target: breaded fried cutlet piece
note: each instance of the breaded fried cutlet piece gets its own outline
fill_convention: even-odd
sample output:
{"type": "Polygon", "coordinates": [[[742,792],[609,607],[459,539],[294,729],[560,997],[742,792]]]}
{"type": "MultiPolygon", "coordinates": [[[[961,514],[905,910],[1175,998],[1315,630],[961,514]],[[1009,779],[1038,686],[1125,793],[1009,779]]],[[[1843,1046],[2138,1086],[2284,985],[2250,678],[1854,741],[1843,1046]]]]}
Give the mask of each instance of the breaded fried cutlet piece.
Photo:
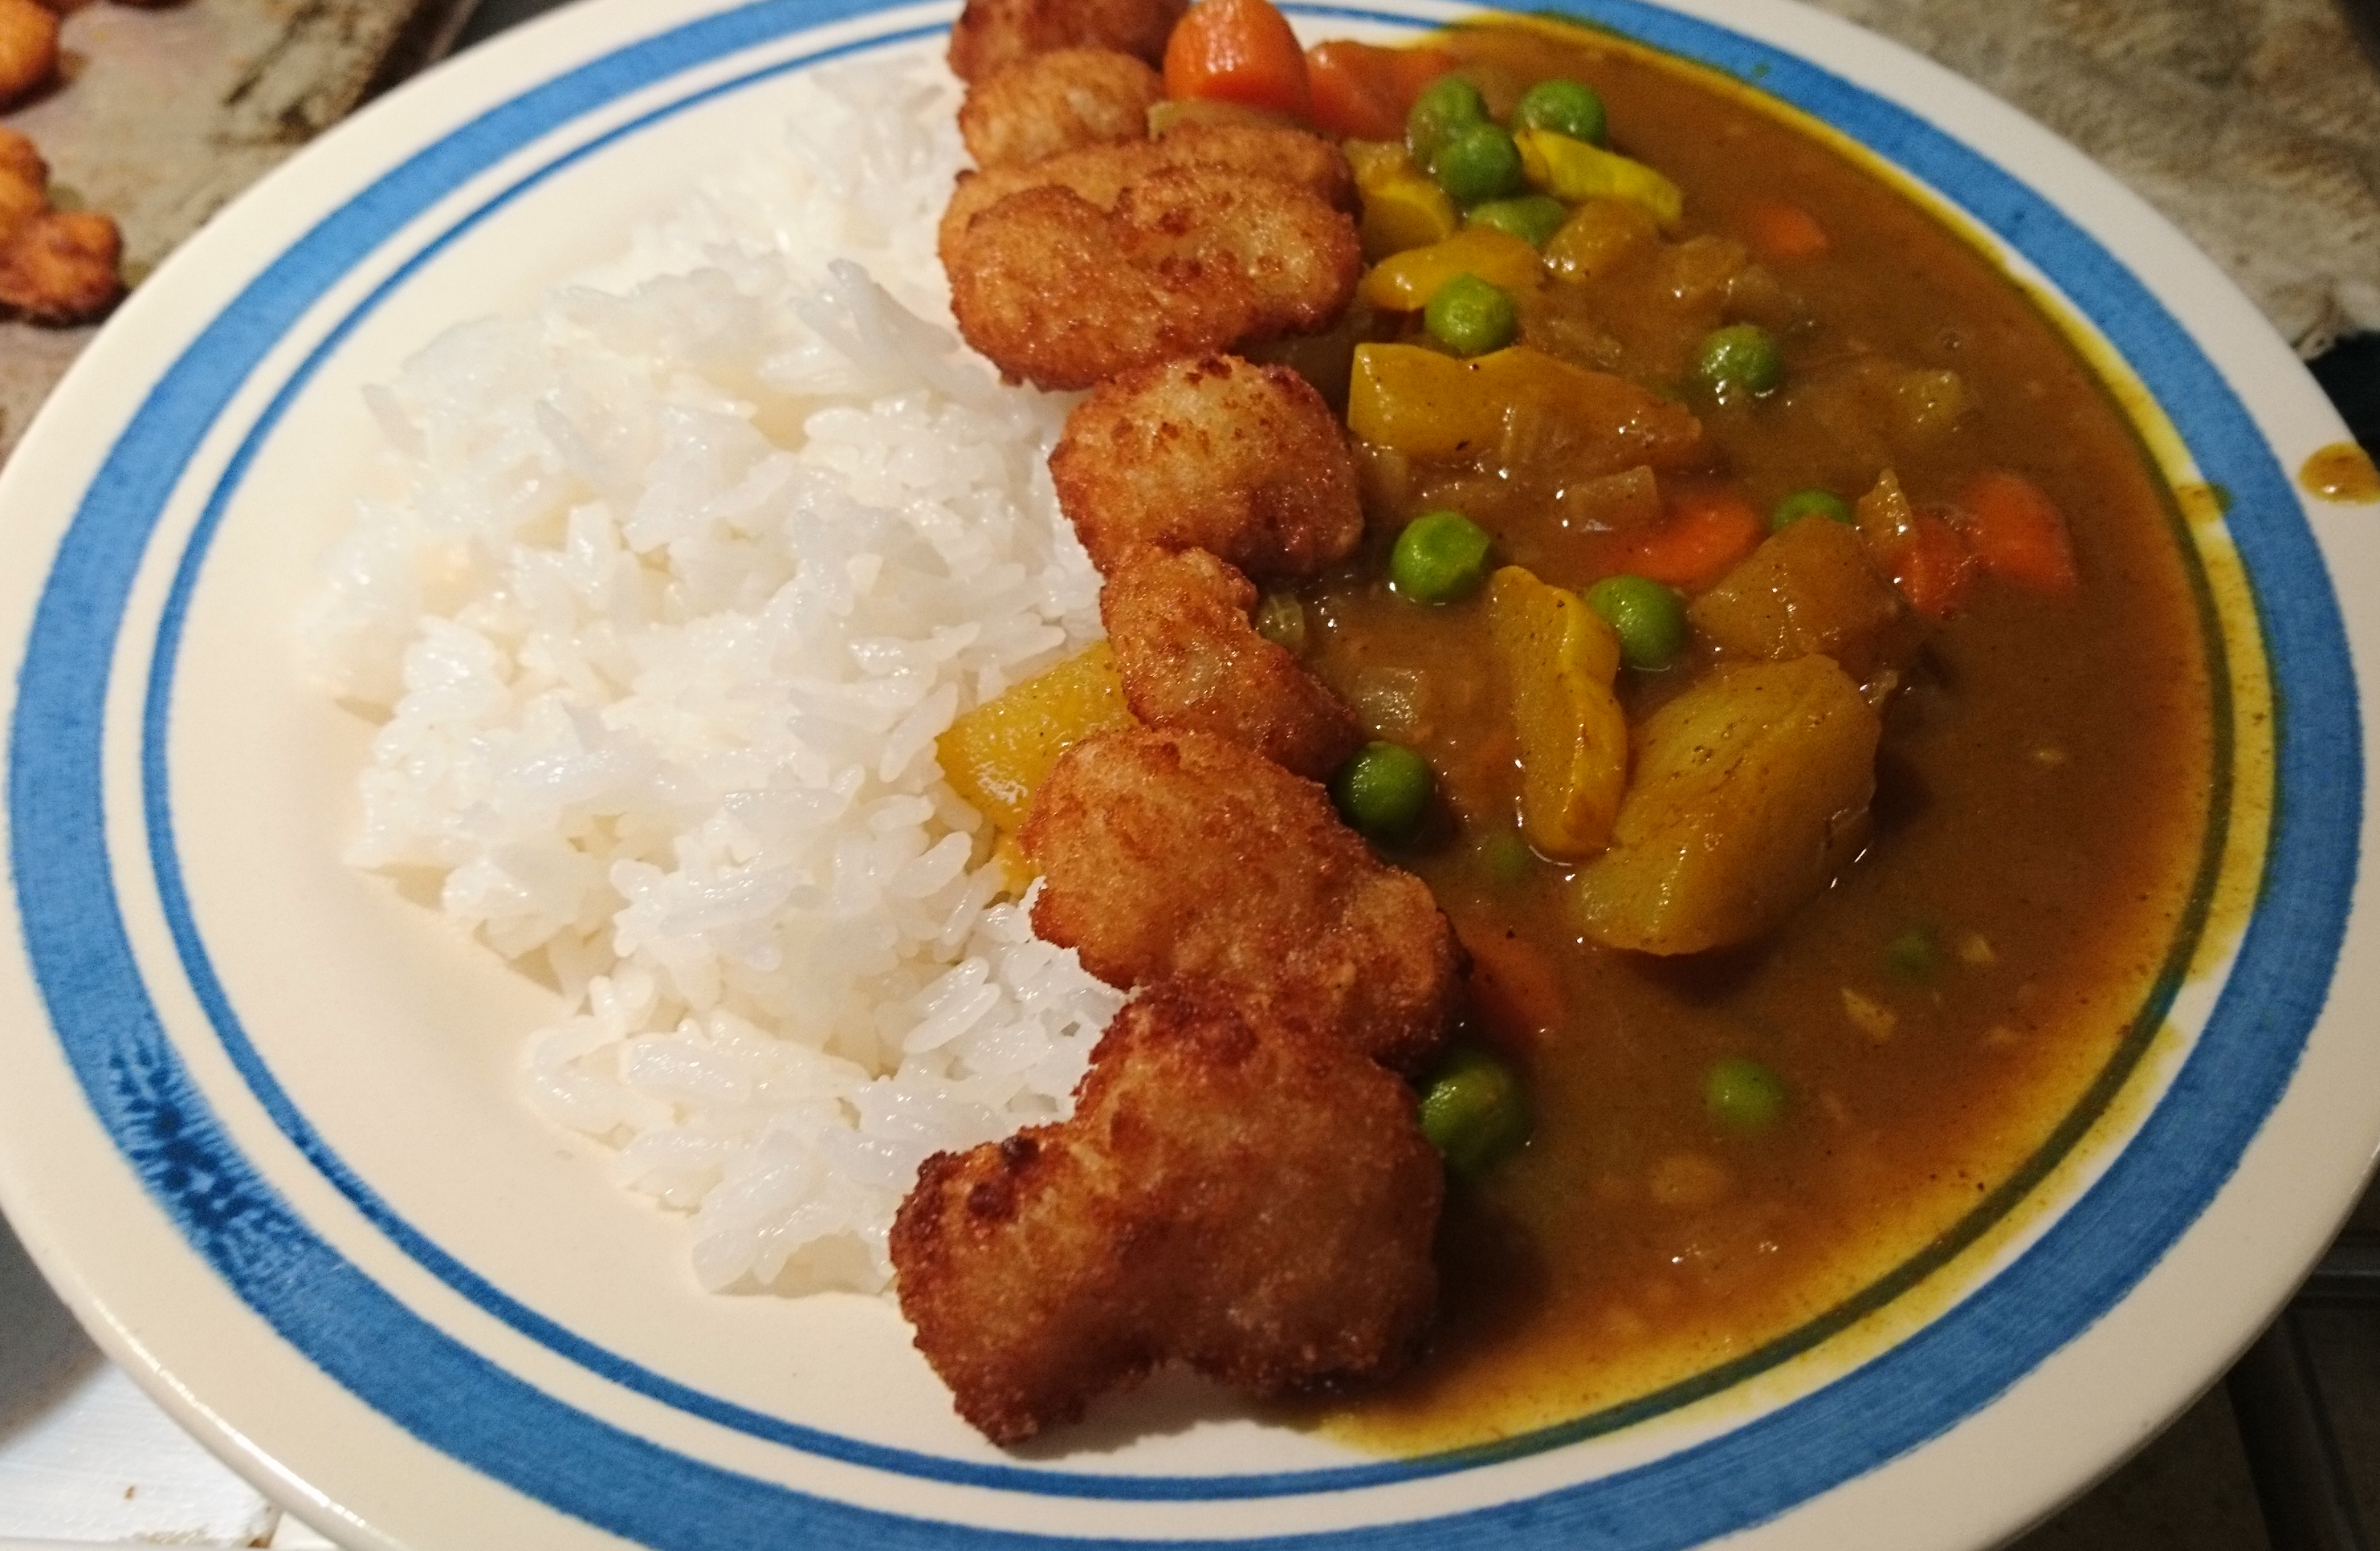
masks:
{"type": "Polygon", "coordinates": [[[1202,549],[1171,552],[1145,546],[1131,552],[1109,576],[1099,597],[1101,616],[1131,709],[1146,725],[1164,729],[1195,730],[1224,737],[1301,776],[1323,781],[1360,746],[1365,734],[1352,712],[1283,647],[1259,634],[1250,620],[1257,591],[1243,574],[1202,549]]]}
{"type": "Polygon", "coordinates": [[[0,314],[13,314],[36,322],[61,324],[93,321],[108,312],[124,294],[118,272],[122,243],[115,221],[103,214],[87,212],[52,212],[26,221],[0,243],[0,314]]]}
{"type": "Polygon", "coordinates": [[[1026,165],[1065,151],[1100,144],[1133,142],[1148,139],[1147,110],[1164,96],[1163,83],[1155,69],[1128,55],[1099,48],[1071,48],[1038,55],[976,83],[968,90],[957,119],[968,152],[982,169],[1026,165]]]}
{"type": "Polygon", "coordinates": [[[55,75],[59,60],[60,24],[56,14],[31,0],[0,0],[0,108],[10,105],[47,85],[55,75]]]}
{"type": "Polygon", "coordinates": [[[1106,381],[1072,412],[1050,463],[1059,500],[1096,566],[1107,574],[1135,546],[1207,550],[1263,583],[1311,579],[1353,553],[1362,539],[1364,522],[1355,467],[1338,419],[1314,387],[1293,370],[1225,356],[1160,363],[1106,381]]]}
{"type": "Polygon", "coordinates": [[[1216,168],[1296,186],[1342,212],[1356,209],[1353,171],[1336,145],[1300,129],[1259,124],[1214,122],[1180,125],[1158,139],[1080,147],[1026,164],[961,173],[938,230],[938,252],[948,269],[959,237],[977,216],[1010,196],[1050,184],[1066,188],[1100,210],[1111,210],[1127,188],[1165,169],[1186,166],[1216,168]]]}
{"type": "Polygon", "coordinates": [[[1087,1400],[1174,1362],[1257,1396],[1390,1374],[1409,1363],[1436,1303],[1432,1244],[1444,1191],[1442,1164],[1419,1130],[1412,1089],[1335,1037],[1292,1021],[1268,1021],[1211,988],[1179,982],[1153,988],[1124,1007],[1101,1039],[1070,1121],[927,1161],[891,1232],[900,1301],[921,1351],[953,1390],[959,1413],[995,1442],[1010,1445],[1081,1416],[1087,1400]]]}
{"type": "Polygon", "coordinates": [[[962,81],[979,81],[1032,55],[1063,48],[1091,46],[1123,52],[1153,66],[1160,63],[1172,28],[1186,8],[1187,0],[967,0],[953,30],[947,58],[951,69],[962,81]]]}
{"type": "Polygon", "coordinates": [[[110,310],[124,294],[120,277],[121,238],[114,220],[97,212],[55,211],[50,204],[48,167],[30,139],[11,130],[0,129],[0,315],[47,324],[69,324],[94,321],[110,310]]]}
{"type": "Polygon", "coordinates": [[[953,313],[965,340],[1009,378],[1049,389],[1079,389],[1141,366],[1325,329],[1343,311],[1360,273],[1360,249],[1350,217],[1295,186],[1219,168],[1190,166],[1165,169],[1134,184],[1106,211],[1062,187],[1045,186],[1011,196],[974,218],[954,244],[949,265],[953,313]]]}
{"type": "Polygon", "coordinates": [[[1416,1072],[1438,1051],[1460,991],[1461,961],[1451,928],[1420,879],[1385,864],[1338,818],[1322,788],[1225,739],[1208,733],[1130,729],[1093,737],[1068,750],[1036,792],[1020,842],[1045,877],[1032,922],[1042,938],[1078,950],[1085,969],[1119,988],[1184,977],[1208,982],[1259,1012],[1271,1007],[1335,1035],[1369,1058],[1400,1072],[1416,1072]]]}

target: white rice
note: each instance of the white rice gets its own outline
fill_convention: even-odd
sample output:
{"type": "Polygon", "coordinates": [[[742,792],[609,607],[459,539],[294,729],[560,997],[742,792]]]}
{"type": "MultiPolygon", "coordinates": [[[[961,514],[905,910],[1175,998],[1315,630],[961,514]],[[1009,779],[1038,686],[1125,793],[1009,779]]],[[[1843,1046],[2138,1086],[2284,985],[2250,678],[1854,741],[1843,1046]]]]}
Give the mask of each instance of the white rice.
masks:
{"type": "Polygon", "coordinates": [[[385,717],[360,780],[364,823],[347,856],[361,868],[434,871],[445,915],[570,998],[568,1016],[526,1036],[526,1092],[552,1120],[610,1145],[617,1182],[689,1216],[691,1267],[708,1289],[884,1288],[889,1220],[924,1157],[1060,1116],[1118,997],[1031,932],[990,855],[990,830],[941,780],[933,741],[955,715],[1097,637],[1097,577],[1056,509],[1044,464],[1067,401],[1005,389],[934,320],[948,317],[931,231],[959,161],[954,88],[938,64],[871,61],[802,77],[787,141],[720,171],[674,215],[528,313],[455,327],[368,396],[404,496],[361,503],[306,629],[331,691],[385,717]]]}

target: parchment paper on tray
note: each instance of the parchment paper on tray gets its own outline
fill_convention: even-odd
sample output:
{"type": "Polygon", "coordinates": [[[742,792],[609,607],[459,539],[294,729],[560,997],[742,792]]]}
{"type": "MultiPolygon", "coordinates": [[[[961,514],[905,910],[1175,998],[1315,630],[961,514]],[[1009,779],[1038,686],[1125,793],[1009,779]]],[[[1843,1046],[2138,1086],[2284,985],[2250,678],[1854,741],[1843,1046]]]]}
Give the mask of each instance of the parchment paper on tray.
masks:
{"type": "MultiPolygon", "coordinates": [[[[124,233],[128,278],[137,279],[239,190],[380,89],[436,55],[468,10],[468,0],[189,0],[161,10],[94,0],[65,18],[66,83],[0,121],[32,138],[52,166],[53,178],[86,206],[114,215],[124,233]]],[[[5,457],[39,405],[92,331],[0,322],[0,457],[5,457]]]]}

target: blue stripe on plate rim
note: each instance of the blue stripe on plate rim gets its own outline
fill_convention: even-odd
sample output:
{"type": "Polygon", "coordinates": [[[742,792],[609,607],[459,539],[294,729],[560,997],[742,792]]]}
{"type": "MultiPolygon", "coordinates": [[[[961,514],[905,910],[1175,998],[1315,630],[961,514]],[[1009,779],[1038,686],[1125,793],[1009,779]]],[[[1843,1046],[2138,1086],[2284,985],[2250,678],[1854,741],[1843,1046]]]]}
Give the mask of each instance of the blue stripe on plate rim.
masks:
{"type": "MultiPolygon", "coordinates": [[[[218,1276],[331,1377],[431,1446],[565,1512],[656,1546],[742,1547],[756,1534],[844,1534],[895,1546],[946,1545],[953,1527],[825,1500],[671,1452],[546,1396],[420,1319],[314,1234],[228,1139],[165,1036],[133,960],[110,878],[101,782],[103,706],[132,578],[187,459],[266,354],[339,279],[439,199],[537,139],[675,75],[876,8],[864,0],[760,0],[624,47],[521,94],[417,153],[318,223],[207,325],[146,397],[86,492],[46,582],[27,647],[10,740],[11,855],[28,956],[68,1061],[126,1160],[218,1276]]],[[[2360,715],[2336,597],[2286,478],[2223,377],[2131,272],[2042,198],[1925,120],[1796,57],[1715,25],[1631,0],[1577,0],[1572,15],[1745,79],[1845,132],[1942,192],[2049,275],[2125,357],[2181,432],[2202,472],[2233,492],[2232,530],[2252,578],[2277,685],[2279,788],[2263,894],[2213,1016],[2167,1096],[2105,1175],[2031,1248],[1952,1312],[1853,1374],[1719,1438],[1598,1482],[1412,1526],[1293,1537],[1298,1545],[1358,1533],[1389,1545],[1433,1543],[1448,1529],[1678,1546],[1760,1521],[1926,1441],[1980,1408],[2117,1303],[2205,1207],[2284,1089],[2327,991],[2357,864],[2362,784],[2360,715]]],[[[1556,1428],[1505,1448],[1342,1470],[1225,1477],[1123,1477],[969,1464],[847,1439],[736,1408],[641,1369],[505,1298],[390,1211],[310,1128],[257,1056],[216,983],[189,914],[174,850],[164,761],[176,646],[212,533],[261,442],[321,361],[438,248],[561,167],[698,102],[914,30],[792,57],[685,96],[540,166],[443,232],[330,331],[250,428],[187,544],[159,627],[142,723],[143,798],[160,896],[186,970],[227,1052],[282,1131],[405,1252],[482,1309],[594,1372],[712,1421],[837,1460],[964,1484],[1060,1496],[1172,1500],[1343,1491],[1439,1472],[1570,1441],[1556,1428]]],[[[1410,24],[1412,17],[1308,5],[1305,13],[1410,24]]],[[[1080,1545],[1003,1532],[1002,1545],[1080,1545]]]]}

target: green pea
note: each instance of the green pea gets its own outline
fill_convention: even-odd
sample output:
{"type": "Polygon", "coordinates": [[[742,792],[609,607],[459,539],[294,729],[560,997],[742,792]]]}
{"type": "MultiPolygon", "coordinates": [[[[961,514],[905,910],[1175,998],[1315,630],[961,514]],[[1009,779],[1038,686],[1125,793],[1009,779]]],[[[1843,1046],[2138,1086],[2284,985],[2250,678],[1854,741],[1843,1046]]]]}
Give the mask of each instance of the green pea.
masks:
{"type": "Polygon", "coordinates": [[[1892,975],[1903,981],[1917,982],[1931,980],[1940,971],[1943,956],[1942,946],[1937,934],[1927,926],[1916,923],[1897,935],[1885,946],[1884,958],[1886,967],[1892,975]]]}
{"type": "Polygon", "coordinates": [[[1396,539],[1390,559],[1390,584],[1400,596],[1418,602],[1439,604],[1454,601],[1475,590],[1486,578],[1492,536],[1460,513],[1441,510],[1424,514],[1407,524],[1396,539]]]}
{"type": "Polygon", "coordinates": [[[1308,626],[1304,605],[1293,592],[1269,592],[1261,599],[1255,618],[1255,627],[1260,636],[1295,655],[1303,655],[1308,643],[1308,626]]]}
{"type": "Polygon", "coordinates": [[[1536,853],[1517,832],[1506,829],[1491,834],[1478,845],[1476,854],[1480,864],[1492,881],[1501,887],[1510,888],[1517,886],[1527,878],[1536,865],[1536,853]]]}
{"type": "Polygon", "coordinates": [[[1853,525],[1855,521],[1852,509],[1845,502],[1828,491],[1815,488],[1797,491],[1784,497],[1774,509],[1769,519],[1770,531],[1779,531],[1803,516],[1819,515],[1841,524],[1853,525]]]}
{"type": "Polygon", "coordinates": [[[1422,1131],[1454,1172],[1466,1178],[1477,1179],[1525,1142],[1531,1130],[1524,1092],[1516,1075],[1502,1063],[1480,1051],[1459,1048],[1450,1052],[1427,1083],[1420,1101],[1419,1119],[1422,1131]]]}
{"type": "Polygon", "coordinates": [[[1533,194],[1490,200],[1474,207],[1464,217],[1464,225],[1492,227],[1542,248],[1568,219],[1571,211],[1558,199],[1545,194],[1533,194]]]}
{"type": "Polygon", "coordinates": [[[1585,596],[1589,607],[1613,627],[1620,639],[1622,658],[1630,667],[1658,672],[1672,664],[1684,648],[1689,628],[1684,606],[1677,591],[1663,584],[1631,573],[1606,577],[1590,587],[1585,596]]]}
{"type": "Polygon", "coordinates": [[[1694,377],[1706,389],[1723,400],[1747,394],[1756,396],[1771,393],[1780,384],[1783,373],[1781,352],[1773,335],[1755,324],[1742,323],[1725,326],[1706,335],[1695,351],[1694,377]]]}
{"type": "Polygon", "coordinates": [[[1427,762],[1413,750],[1393,743],[1376,741],[1366,744],[1346,761],[1331,778],[1330,792],[1339,812],[1354,829],[1377,840],[1394,841],[1412,833],[1427,810],[1434,792],[1434,775],[1427,762]]]}
{"type": "Polygon", "coordinates": [[[1574,80],[1557,79],[1540,82],[1524,92],[1513,109],[1512,127],[1550,130],[1599,147],[1605,142],[1606,115],[1603,100],[1590,88],[1574,80]]]}
{"type": "Polygon", "coordinates": [[[1456,204],[1467,207],[1517,194],[1523,188],[1523,166],[1519,149],[1509,132],[1492,123],[1483,122],[1459,130],[1442,144],[1428,164],[1433,178],[1456,204]]]}
{"type": "Polygon", "coordinates": [[[1487,354],[1511,344],[1518,332],[1518,314],[1512,297],[1501,289],[1465,272],[1440,285],[1423,309],[1426,333],[1457,354],[1467,357],[1487,354]]]}
{"type": "Polygon", "coordinates": [[[1434,80],[1419,93],[1408,114],[1407,147],[1415,164],[1428,167],[1440,148],[1461,129],[1489,122],[1484,99],[1476,85],[1458,76],[1447,75],[1434,80]]]}
{"type": "Polygon", "coordinates": [[[1780,1119],[1788,1096],[1782,1080],[1769,1068],[1745,1057],[1726,1058],[1710,1068],[1706,1076],[1704,1096],[1706,1112],[1722,1129],[1747,1133],[1768,1130],[1780,1119]]]}

